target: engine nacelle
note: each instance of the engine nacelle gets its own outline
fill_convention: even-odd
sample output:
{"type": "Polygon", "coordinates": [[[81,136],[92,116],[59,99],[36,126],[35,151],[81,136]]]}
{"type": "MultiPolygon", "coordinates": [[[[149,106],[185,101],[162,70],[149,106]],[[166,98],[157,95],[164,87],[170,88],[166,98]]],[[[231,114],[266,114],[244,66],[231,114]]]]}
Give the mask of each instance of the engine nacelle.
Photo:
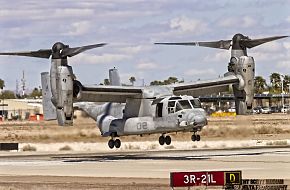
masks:
{"type": "Polygon", "coordinates": [[[60,66],[58,71],[59,75],[59,86],[57,104],[56,106],[57,110],[58,120],[60,123],[71,125],[73,121],[73,79],[71,75],[72,72],[70,70],[72,69],[68,66],[60,66]]]}
{"type": "Polygon", "coordinates": [[[73,72],[71,67],[66,64],[67,60],[55,59],[52,63],[50,75],[51,88],[52,96],[52,102],[56,108],[57,118],[59,125],[72,125],[73,121],[73,72]]]}
{"type": "Polygon", "coordinates": [[[233,85],[233,89],[236,100],[236,106],[237,114],[245,114],[246,110],[252,108],[252,104],[254,96],[254,87],[255,67],[255,63],[253,57],[247,56],[242,56],[238,58],[236,57],[232,57],[229,64],[229,68],[228,66],[230,72],[234,72],[238,77],[240,81],[239,85],[233,85]]]}

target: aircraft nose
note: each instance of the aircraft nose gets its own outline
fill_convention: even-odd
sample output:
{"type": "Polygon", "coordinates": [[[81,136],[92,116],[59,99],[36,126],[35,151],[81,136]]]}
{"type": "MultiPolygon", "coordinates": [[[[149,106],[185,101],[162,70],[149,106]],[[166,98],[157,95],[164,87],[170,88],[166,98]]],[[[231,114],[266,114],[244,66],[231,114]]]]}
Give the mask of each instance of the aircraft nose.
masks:
{"type": "Polygon", "coordinates": [[[207,125],[207,118],[204,116],[200,114],[201,115],[197,115],[194,117],[194,121],[196,125],[204,125],[202,126],[207,125]]]}
{"type": "Polygon", "coordinates": [[[195,125],[202,126],[207,125],[207,119],[205,115],[201,113],[190,113],[188,116],[188,123],[193,124],[191,125],[195,125]]]}

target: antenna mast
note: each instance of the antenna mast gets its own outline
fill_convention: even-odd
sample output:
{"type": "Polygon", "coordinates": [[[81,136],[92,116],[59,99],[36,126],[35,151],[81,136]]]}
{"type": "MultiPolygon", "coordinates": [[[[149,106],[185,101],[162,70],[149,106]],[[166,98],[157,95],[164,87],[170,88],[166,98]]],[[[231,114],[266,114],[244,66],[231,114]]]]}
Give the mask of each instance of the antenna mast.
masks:
{"type": "Polygon", "coordinates": [[[15,92],[16,98],[18,96],[19,92],[19,82],[17,78],[16,80],[16,88],[15,92]]]}
{"type": "Polygon", "coordinates": [[[21,81],[22,97],[23,96],[25,95],[26,85],[25,74],[23,69],[23,73],[21,81]]]}

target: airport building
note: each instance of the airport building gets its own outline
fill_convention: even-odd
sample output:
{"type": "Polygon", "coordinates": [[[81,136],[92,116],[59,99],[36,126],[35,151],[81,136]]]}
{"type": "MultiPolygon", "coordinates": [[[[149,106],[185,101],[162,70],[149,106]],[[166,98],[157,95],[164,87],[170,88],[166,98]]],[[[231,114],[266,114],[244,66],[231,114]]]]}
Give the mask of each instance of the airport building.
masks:
{"type": "Polygon", "coordinates": [[[39,120],[43,119],[42,99],[4,99],[0,100],[0,115],[1,121],[6,120],[39,120]]]}

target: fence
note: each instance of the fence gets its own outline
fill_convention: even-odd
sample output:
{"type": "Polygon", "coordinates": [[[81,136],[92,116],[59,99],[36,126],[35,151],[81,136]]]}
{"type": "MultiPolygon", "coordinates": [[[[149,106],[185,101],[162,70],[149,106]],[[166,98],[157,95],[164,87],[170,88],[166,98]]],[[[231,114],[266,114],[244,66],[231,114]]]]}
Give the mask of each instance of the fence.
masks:
{"type": "Polygon", "coordinates": [[[7,121],[23,120],[36,121],[43,120],[43,114],[40,114],[39,109],[14,109],[12,110],[1,110],[0,113],[0,121],[7,121]]]}

